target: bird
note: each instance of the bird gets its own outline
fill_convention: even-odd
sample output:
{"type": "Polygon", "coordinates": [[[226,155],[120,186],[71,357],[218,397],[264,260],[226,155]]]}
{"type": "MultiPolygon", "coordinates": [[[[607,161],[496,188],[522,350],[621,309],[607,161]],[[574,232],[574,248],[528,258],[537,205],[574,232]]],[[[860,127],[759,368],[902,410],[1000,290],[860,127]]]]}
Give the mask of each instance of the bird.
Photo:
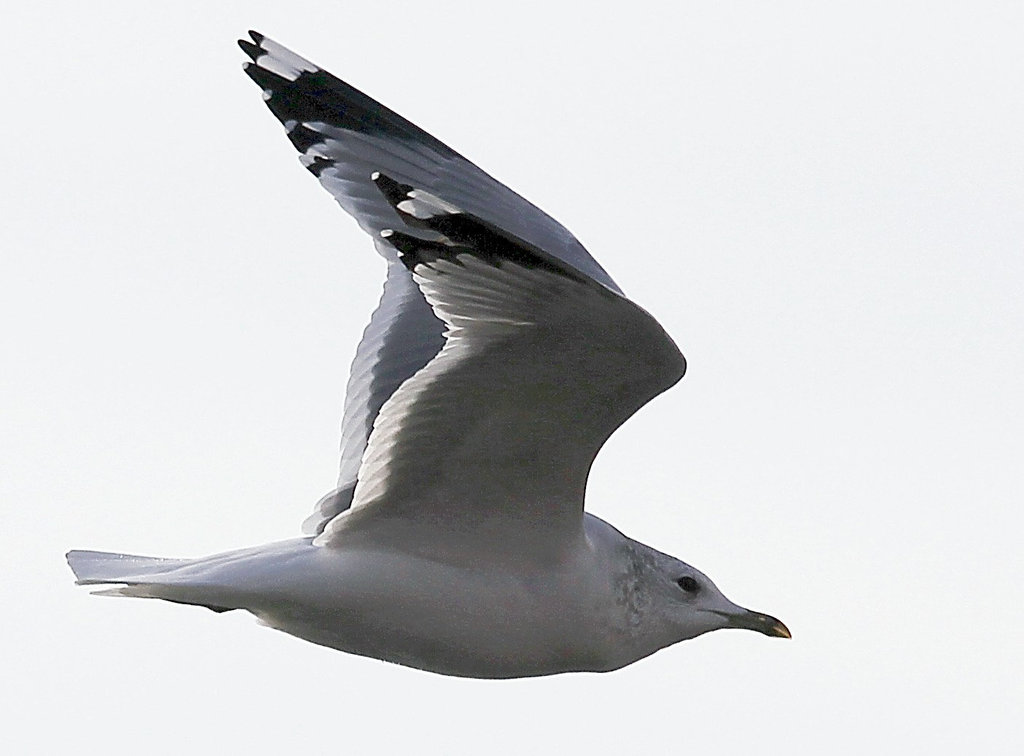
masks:
{"type": "Polygon", "coordinates": [[[683,354],[656,320],[628,297],[566,228],[439,140],[335,76],[258,32],[238,43],[249,59],[243,65],[308,170],[372,239],[387,268],[383,293],[356,350],[344,400],[339,484],[314,506],[300,537],[197,559],[168,559],[81,550],[66,553],[78,585],[108,585],[99,594],[157,599],[221,611],[246,610],[263,624],[321,646],[444,675],[496,679],[617,670],[678,642],[727,627],[751,630],[773,637],[792,637],[781,620],[734,604],[698,569],[627,536],[583,508],[588,474],[602,445],[637,409],[678,382],[687,368],[683,354]]]}

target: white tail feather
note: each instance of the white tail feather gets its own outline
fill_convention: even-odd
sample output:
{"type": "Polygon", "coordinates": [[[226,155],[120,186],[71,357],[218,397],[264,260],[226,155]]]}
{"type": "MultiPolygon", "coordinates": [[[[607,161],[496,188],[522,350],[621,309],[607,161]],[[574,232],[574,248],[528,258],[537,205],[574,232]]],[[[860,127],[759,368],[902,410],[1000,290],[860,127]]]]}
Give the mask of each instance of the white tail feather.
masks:
{"type": "Polygon", "coordinates": [[[78,585],[110,583],[134,583],[145,577],[162,573],[186,563],[190,560],[156,558],[114,553],[82,550],[75,550],[67,553],[67,560],[76,577],[78,585]]]}

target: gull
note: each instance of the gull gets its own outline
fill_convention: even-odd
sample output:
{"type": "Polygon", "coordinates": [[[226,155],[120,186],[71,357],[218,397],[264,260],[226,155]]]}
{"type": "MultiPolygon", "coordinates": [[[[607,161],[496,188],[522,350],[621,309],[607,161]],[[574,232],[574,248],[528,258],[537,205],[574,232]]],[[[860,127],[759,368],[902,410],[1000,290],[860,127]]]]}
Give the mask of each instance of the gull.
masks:
{"type": "Polygon", "coordinates": [[[270,627],[330,648],[446,675],[481,678],[509,678],[619,669],[671,645],[724,627],[790,638],[783,622],[732,603],[705,574],[684,562],[632,539],[584,509],[586,483],[593,461],[607,438],[640,407],[682,379],[687,363],[655,318],[629,299],[567,229],[437,139],[314,64],[257,32],[238,43],[251,60],[243,65],[309,170],[368,234],[388,265],[383,294],[356,350],[344,402],[339,485],[317,503],[301,538],[195,559],[168,559],[74,550],[66,556],[79,585],[113,584],[100,594],[160,599],[219,611],[246,610],[270,627]]]}

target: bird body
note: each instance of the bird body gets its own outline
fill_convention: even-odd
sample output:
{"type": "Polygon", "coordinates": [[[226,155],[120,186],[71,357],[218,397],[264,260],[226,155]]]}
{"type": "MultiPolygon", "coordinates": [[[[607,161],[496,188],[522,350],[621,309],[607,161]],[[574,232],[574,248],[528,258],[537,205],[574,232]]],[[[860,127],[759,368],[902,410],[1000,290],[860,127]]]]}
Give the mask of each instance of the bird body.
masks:
{"type": "MultiPolygon", "coordinates": [[[[128,584],[113,590],[116,595],[156,598],[220,610],[246,609],[267,625],[320,645],[448,675],[484,678],[522,677],[572,671],[606,671],[627,665],[685,637],[693,637],[720,626],[720,614],[666,614],[658,595],[682,593],[671,579],[651,580],[671,569],[694,575],[693,568],[626,537],[597,517],[586,514],[580,531],[560,543],[534,548],[523,542],[489,552],[487,560],[470,558],[484,533],[453,534],[447,528],[411,527],[400,521],[371,521],[365,531],[347,533],[345,548],[317,548],[310,538],[299,538],[194,560],[156,560],[79,551],[71,560],[83,584],[104,583],[111,577],[128,584]],[[138,575],[124,574],[142,564],[150,568],[138,575]]],[[[743,612],[719,593],[714,607],[724,612],[743,612]]]]}
{"type": "Polygon", "coordinates": [[[320,501],[306,524],[308,537],[191,560],[170,560],[73,550],[67,558],[80,584],[116,584],[100,593],[159,599],[222,611],[247,610],[271,627],[324,646],[448,675],[501,678],[616,669],[679,641],[719,628],[736,627],[789,638],[782,622],[731,603],[699,570],[627,537],[583,510],[588,471],[605,440],[642,405],[677,382],[687,367],[681,352],[652,316],[627,298],[569,231],[445,145],[325,71],[260,34],[239,44],[252,60],[246,69],[299,152],[302,163],[373,238],[389,269],[383,295],[357,350],[345,400],[339,487],[320,501]]]}

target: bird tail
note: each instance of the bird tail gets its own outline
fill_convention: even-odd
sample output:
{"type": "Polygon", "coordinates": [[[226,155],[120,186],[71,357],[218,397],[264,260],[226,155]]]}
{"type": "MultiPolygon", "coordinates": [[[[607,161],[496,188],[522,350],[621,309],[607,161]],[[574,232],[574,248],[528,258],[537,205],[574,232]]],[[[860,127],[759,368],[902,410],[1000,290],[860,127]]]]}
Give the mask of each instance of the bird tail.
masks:
{"type": "Polygon", "coordinates": [[[74,550],[67,553],[66,557],[79,585],[116,584],[112,587],[92,592],[97,595],[161,599],[175,603],[203,606],[218,613],[241,607],[223,587],[202,580],[196,581],[175,571],[201,562],[202,560],[160,558],[84,550],[74,550]]]}
{"type": "Polygon", "coordinates": [[[146,578],[161,574],[186,564],[190,560],[157,558],[105,552],[82,550],[72,550],[66,556],[68,563],[75,575],[77,584],[84,585],[111,583],[138,584],[146,578]]]}

